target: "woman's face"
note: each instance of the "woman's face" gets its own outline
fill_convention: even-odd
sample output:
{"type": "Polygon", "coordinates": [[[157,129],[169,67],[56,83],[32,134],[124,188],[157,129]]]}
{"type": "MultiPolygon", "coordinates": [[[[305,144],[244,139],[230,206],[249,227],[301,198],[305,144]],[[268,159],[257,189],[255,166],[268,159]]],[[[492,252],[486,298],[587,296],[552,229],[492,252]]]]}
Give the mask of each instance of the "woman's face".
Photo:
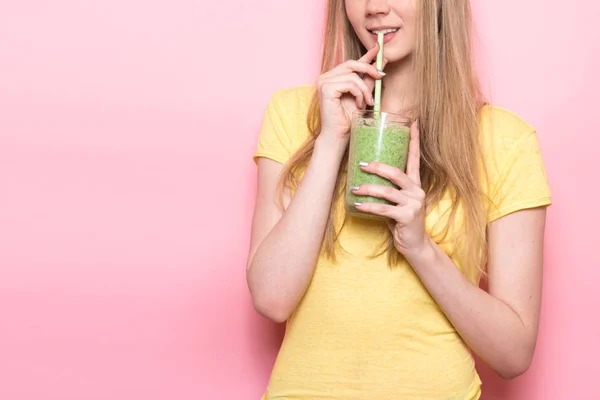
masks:
{"type": "Polygon", "coordinates": [[[410,55],[414,50],[416,38],[416,26],[417,0],[345,0],[347,16],[359,39],[367,49],[375,45],[378,31],[385,31],[384,42],[384,57],[391,63],[399,61],[410,55]]]}

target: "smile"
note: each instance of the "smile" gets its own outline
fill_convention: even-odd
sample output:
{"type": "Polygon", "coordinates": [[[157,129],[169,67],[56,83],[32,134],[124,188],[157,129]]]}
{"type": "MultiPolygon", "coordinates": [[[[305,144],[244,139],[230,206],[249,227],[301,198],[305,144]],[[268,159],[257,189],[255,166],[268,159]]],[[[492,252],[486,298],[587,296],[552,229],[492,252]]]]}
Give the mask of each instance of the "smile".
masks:
{"type": "Polygon", "coordinates": [[[385,29],[374,29],[372,30],[368,29],[368,30],[371,34],[375,42],[378,40],[378,34],[383,32],[384,36],[384,43],[387,43],[393,39],[396,35],[400,28],[387,28],[385,29]]]}
{"type": "Polygon", "coordinates": [[[398,32],[399,28],[390,28],[388,29],[383,29],[369,30],[371,33],[376,35],[380,33],[387,34],[398,32]]]}

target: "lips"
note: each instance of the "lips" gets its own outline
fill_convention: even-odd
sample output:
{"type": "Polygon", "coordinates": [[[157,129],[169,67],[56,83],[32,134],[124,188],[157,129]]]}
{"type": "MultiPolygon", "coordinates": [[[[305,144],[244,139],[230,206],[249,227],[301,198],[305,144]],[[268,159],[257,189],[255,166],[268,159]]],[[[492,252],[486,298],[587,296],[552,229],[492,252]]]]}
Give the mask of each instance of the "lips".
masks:
{"type": "Polygon", "coordinates": [[[377,27],[379,28],[368,29],[369,32],[376,35],[380,33],[389,34],[397,32],[400,28],[381,28],[377,27]]]}
{"type": "Polygon", "coordinates": [[[368,29],[368,30],[373,38],[374,42],[377,42],[378,38],[378,33],[384,33],[384,37],[383,39],[384,43],[387,43],[393,39],[396,35],[400,28],[389,28],[385,27],[387,28],[382,28],[368,29]]]}

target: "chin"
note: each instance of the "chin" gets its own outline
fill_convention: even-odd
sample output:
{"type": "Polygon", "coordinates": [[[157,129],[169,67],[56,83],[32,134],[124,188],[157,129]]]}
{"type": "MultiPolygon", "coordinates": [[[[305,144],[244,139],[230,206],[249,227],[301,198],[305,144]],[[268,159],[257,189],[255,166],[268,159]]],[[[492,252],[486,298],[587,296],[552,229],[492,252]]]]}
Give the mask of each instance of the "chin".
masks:
{"type": "Polygon", "coordinates": [[[413,53],[411,51],[404,49],[388,49],[384,48],[384,56],[388,61],[388,65],[394,63],[398,63],[403,62],[409,60],[413,53]]]}

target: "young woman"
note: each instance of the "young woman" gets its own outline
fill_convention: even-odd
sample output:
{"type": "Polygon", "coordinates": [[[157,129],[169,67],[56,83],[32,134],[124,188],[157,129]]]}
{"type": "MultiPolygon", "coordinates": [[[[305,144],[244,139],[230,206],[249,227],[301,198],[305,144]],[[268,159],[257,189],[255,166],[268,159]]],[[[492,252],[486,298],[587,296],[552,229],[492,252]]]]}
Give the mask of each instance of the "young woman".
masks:
{"type": "Polygon", "coordinates": [[[468,0],[330,0],[322,70],[316,84],[276,91],[266,111],[255,157],[258,167],[258,189],[247,270],[248,284],[256,311],[275,321],[286,322],[286,332],[264,399],[478,399],[482,385],[474,366],[473,352],[505,379],[516,377],[529,368],[536,344],[542,283],[542,254],[546,206],[550,205],[550,194],[535,130],[512,112],[484,103],[475,77],[470,46],[471,9],[468,0]],[[363,160],[363,171],[392,180],[401,190],[375,185],[360,186],[355,193],[388,199],[397,206],[363,203],[357,207],[365,212],[385,216],[388,222],[377,222],[345,214],[343,204],[351,114],[358,109],[372,106],[374,81],[383,78],[382,111],[405,115],[418,122],[412,125],[407,173],[393,167],[363,160]],[[375,40],[379,30],[387,32],[384,46],[385,74],[372,65],[379,48],[375,40]],[[488,283],[487,292],[478,286],[485,271],[488,283]]]}

